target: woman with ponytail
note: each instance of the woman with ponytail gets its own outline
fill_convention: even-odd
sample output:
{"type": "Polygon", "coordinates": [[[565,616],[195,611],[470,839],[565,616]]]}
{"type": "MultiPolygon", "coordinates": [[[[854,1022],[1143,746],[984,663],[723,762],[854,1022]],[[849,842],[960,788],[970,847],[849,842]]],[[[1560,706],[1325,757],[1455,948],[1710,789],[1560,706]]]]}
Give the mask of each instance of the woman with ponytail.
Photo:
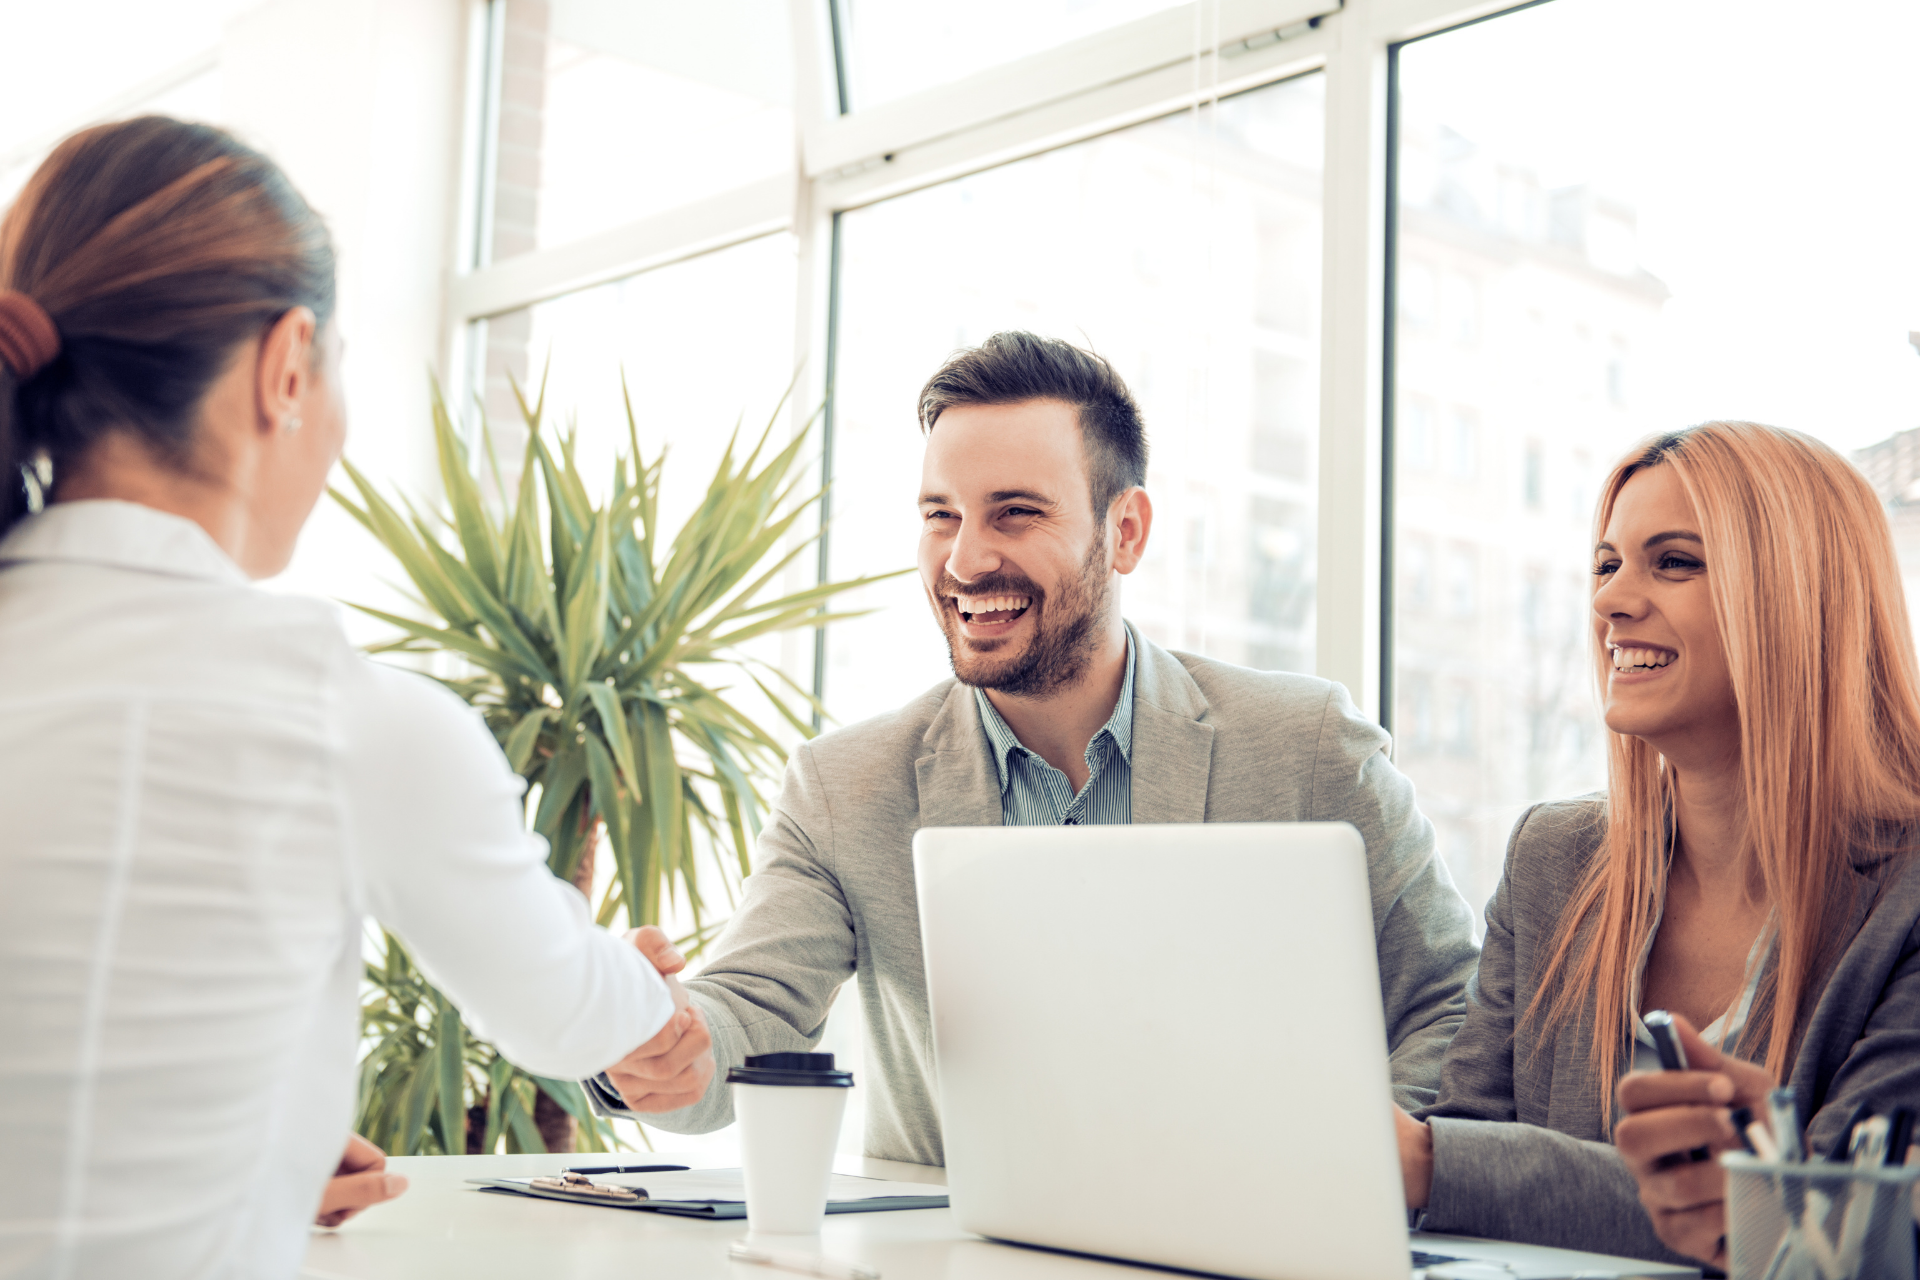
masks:
{"type": "Polygon", "coordinates": [[[507,1057],[542,1076],[586,1077],[665,1037],[705,1034],[638,950],[592,926],[580,895],[548,874],[543,843],[525,832],[517,779],[479,718],[439,684],[365,660],[348,646],[331,607],[250,585],[282,570],[344,444],[332,246],[322,224],[274,164],[217,129],[149,116],[87,130],[60,143],[0,222],[0,939],[0,1278],[271,1280],[295,1275],[315,1216],[327,1225],[404,1187],[369,1144],[345,1135],[353,1117],[363,915],[379,918],[507,1057]]]}
{"type": "Polygon", "coordinates": [[[1662,1260],[1725,1265],[1725,1173],[1688,1152],[1737,1149],[1729,1110],[1746,1104],[1764,1116],[1764,1093],[1777,1082],[1794,1090],[1811,1149],[1829,1150],[1862,1105],[1881,1113],[1920,1103],[1920,755],[1920,677],[1888,520],[1867,481],[1832,449],[1795,431],[1720,421],[1651,440],[1615,467],[1598,502],[1591,637],[1611,751],[1607,793],[1533,807],[1514,829],[1465,1023],[1446,1055],[1439,1099],[1424,1121],[1398,1117],[1410,1207],[1425,1209],[1427,1227],[1662,1260]],[[1642,1017],[1655,1009],[1675,1014],[1692,1071],[1663,1074],[1642,1017]]]}

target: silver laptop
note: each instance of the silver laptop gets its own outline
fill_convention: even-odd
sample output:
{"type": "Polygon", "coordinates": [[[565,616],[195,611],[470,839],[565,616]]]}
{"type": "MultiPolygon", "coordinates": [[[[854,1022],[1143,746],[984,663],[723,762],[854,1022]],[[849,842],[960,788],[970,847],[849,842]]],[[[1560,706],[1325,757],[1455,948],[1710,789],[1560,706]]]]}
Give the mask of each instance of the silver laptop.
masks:
{"type": "Polygon", "coordinates": [[[1693,1275],[1697,1272],[1567,1251],[1408,1233],[1394,1131],[1364,844],[1351,825],[1304,823],[921,829],[913,845],[927,965],[950,1196],[960,1226],[993,1239],[1257,1280],[1404,1280],[1431,1255],[1466,1263],[1432,1263],[1432,1276],[1693,1275]]]}

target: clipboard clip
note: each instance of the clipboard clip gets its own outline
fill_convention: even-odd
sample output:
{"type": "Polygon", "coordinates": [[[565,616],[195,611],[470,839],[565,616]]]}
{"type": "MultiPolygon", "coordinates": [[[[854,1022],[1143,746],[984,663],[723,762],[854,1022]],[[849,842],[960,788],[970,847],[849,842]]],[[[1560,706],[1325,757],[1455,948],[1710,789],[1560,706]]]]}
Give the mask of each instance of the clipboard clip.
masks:
{"type": "Polygon", "coordinates": [[[608,1202],[636,1202],[650,1198],[643,1189],[593,1183],[586,1175],[567,1170],[557,1177],[535,1177],[530,1180],[530,1186],[541,1190],[608,1202]]]}

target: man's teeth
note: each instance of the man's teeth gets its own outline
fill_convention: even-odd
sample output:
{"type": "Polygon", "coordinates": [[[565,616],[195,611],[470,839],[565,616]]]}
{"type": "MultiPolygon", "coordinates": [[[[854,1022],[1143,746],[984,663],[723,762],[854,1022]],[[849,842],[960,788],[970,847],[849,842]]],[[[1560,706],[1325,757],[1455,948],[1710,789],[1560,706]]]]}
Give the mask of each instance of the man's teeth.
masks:
{"type": "Polygon", "coordinates": [[[973,597],[955,596],[956,608],[970,621],[996,622],[1008,620],[1030,606],[1030,597],[1015,596],[973,597]]]}
{"type": "Polygon", "coordinates": [[[1636,668],[1659,668],[1670,664],[1677,655],[1666,651],[1635,648],[1616,648],[1611,651],[1616,671],[1624,671],[1636,668]]]}

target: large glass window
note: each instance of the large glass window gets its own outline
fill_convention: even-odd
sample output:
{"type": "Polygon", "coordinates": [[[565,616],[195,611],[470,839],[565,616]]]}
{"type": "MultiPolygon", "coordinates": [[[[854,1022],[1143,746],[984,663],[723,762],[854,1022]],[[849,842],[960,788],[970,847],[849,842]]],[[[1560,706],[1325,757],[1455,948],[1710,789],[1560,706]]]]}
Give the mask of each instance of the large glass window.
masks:
{"type": "MultiPolygon", "coordinates": [[[[792,236],[780,233],[571,294],[484,321],[489,357],[484,399],[503,462],[517,461],[521,435],[513,389],[516,382],[531,400],[544,380],[549,425],[578,431],[578,459],[591,484],[599,471],[610,477],[613,456],[629,451],[624,393],[631,395],[641,446],[649,457],[664,446],[672,450],[671,470],[682,482],[662,494],[663,520],[672,527],[675,504],[691,510],[737,423],[750,440],[768,425],[793,376],[795,249],[792,236]]],[[[783,440],[789,427],[783,419],[774,433],[783,440]]]]}
{"type": "Polygon", "coordinates": [[[1818,16],[1872,38],[1848,40],[1846,58],[1807,56],[1812,10],[1728,0],[1558,0],[1405,46],[1399,54],[1396,453],[1395,727],[1399,765],[1412,776],[1462,888],[1477,905],[1495,886],[1508,832],[1525,804],[1604,786],[1605,772],[1588,637],[1590,523],[1599,481],[1639,436],[1713,418],[1745,418],[1808,431],[1855,455],[1887,496],[1910,563],[1919,571],[1920,367],[1908,333],[1920,326],[1920,243],[1911,229],[1920,183],[1912,155],[1911,50],[1920,46],[1920,9],[1904,0],[1851,0],[1818,16]]]}
{"type": "Polygon", "coordinates": [[[638,4],[617,0],[500,0],[492,217],[482,254],[493,262],[585,236],[791,171],[794,154],[791,57],[784,0],[703,0],[698,4],[638,4]]]}
{"type": "Polygon", "coordinates": [[[830,0],[835,4],[851,110],[858,110],[970,75],[1178,5],[1185,0],[978,0],[962,5],[930,4],[923,0],[830,0]]]}
{"type": "MultiPolygon", "coordinates": [[[[831,563],[836,577],[887,571],[914,563],[921,442],[914,411],[920,386],[950,352],[1003,329],[1025,329],[1090,347],[1111,359],[1143,405],[1152,453],[1148,482],[1157,513],[1146,561],[1123,585],[1123,610],[1153,641],[1257,667],[1313,670],[1323,79],[1313,74],[842,215],[831,563]]],[[[843,723],[898,706],[949,672],[944,647],[914,576],[869,589],[857,603],[881,611],[832,630],[824,696],[843,723]]]]}

